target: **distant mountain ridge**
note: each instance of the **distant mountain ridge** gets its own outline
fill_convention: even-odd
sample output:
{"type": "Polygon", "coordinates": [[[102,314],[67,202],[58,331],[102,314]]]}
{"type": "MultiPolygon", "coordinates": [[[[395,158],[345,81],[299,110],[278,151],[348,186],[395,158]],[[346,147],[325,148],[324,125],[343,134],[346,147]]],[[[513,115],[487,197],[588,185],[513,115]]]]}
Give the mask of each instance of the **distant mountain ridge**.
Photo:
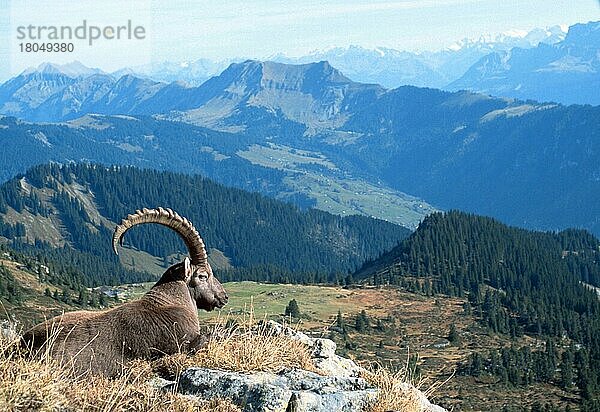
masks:
{"type": "MultiPolygon", "coordinates": [[[[556,50],[571,53],[587,50],[578,58],[582,63],[563,59],[561,65],[555,62],[550,78],[564,67],[575,67],[575,78],[560,77],[562,84],[571,86],[570,96],[581,96],[580,101],[594,100],[593,87],[586,89],[581,79],[597,80],[593,54],[598,42],[593,36],[594,24],[572,26],[572,33],[558,43],[553,43],[562,38],[562,31],[556,28],[540,33],[534,31],[523,37],[509,37],[494,41],[483,39],[474,42],[464,41],[451,50],[417,55],[383,48],[370,51],[357,47],[353,47],[312,54],[305,58],[289,59],[275,55],[276,60],[301,64],[284,64],[277,62],[260,62],[251,60],[230,64],[222,73],[203,82],[159,82],[127,70],[111,74],[88,68],[76,62],[66,65],[45,64],[34,70],[28,70],[0,85],[0,113],[34,121],[59,121],[70,120],[87,113],[112,114],[162,114],[174,119],[232,131],[240,125],[240,119],[232,119],[233,130],[224,118],[234,113],[240,103],[268,109],[253,114],[252,118],[270,119],[281,115],[291,121],[308,125],[310,129],[328,127],[330,122],[337,127],[345,118],[342,111],[352,112],[352,104],[363,94],[380,95],[386,89],[374,85],[368,86],[349,79],[358,78],[388,85],[395,83],[382,80],[386,76],[396,77],[394,65],[408,67],[407,78],[394,85],[405,83],[417,85],[441,87],[467,71],[461,80],[454,81],[449,87],[453,89],[476,89],[468,80],[471,72],[478,73],[475,82],[483,84],[478,89],[502,96],[506,94],[503,90],[512,86],[500,82],[501,89],[485,88],[485,73],[502,71],[508,55],[517,62],[518,56],[540,50],[556,50]],[[534,41],[540,42],[534,49],[515,49],[514,53],[509,50],[513,44],[533,46],[534,41]],[[468,66],[482,57],[486,70],[468,66]],[[358,71],[372,70],[382,75],[354,76],[358,71]],[[438,69],[444,72],[455,70],[454,74],[434,74],[438,69]],[[417,80],[419,76],[432,77],[427,81],[417,80]],[[317,92],[310,87],[328,88],[317,92]],[[351,73],[350,78],[344,76],[344,72],[351,73]],[[334,69],[337,65],[344,70],[334,69]],[[586,57],[590,62],[584,64],[586,57]]],[[[522,92],[516,97],[525,98],[531,97],[526,86],[521,84],[522,92]]],[[[564,92],[564,87],[548,92],[556,95],[564,92]]],[[[201,67],[210,66],[207,62],[200,62],[201,67]]]]}
{"type": "Polygon", "coordinates": [[[449,85],[447,89],[454,90],[465,89],[492,95],[543,101],[553,101],[568,104],[600,104],[600,22],[572,25],[563,41],[549,45],[541,42],[537,47],[528,49],[516,48],[506,51],[500,51],[489,54],[477,62],[460,78],[449,85]]]}
{"type": "Polygon", "coordinates": [[[544,29],[535,29],[529,32],[511,32],[494,36],[483,36],[477,39],[463,39],[440,51],[409,52],[382,47],[367,49],[359,46],[339,47],[313,52],[305,56],[291,58],[284,55],[274,55],[271,60],[291,64],[296,64],[322,60],[326,60],[355,81],[366,83],[377,83],[389,89],[404,85],[424,87],[444,88],[447,84],[457,79],[465,73],[469,67],[482,57],[492,52],[509,50],[514,47],[535,48],[539,43],[552,44],[563,39],[565,33],[559,25],[544,29]]]}
{"type": "MultiPolygon", "coordinates": [[[[441,51],[416,53],[384,48],[366,49],[359,46],[353,46],[316,51],[300,57],[288,57],[282,54],[275,55],[268,59],[274,62],[297,65],[323,61],[327,61],[356,82],[379,84],[387,88],[409,85],[442,88],[461,77],[470,66],[489,53],[507,51],[514,47],[527,48],[535,47],[539,44],[553,44],[564,39],[565,33],[561,27],[555,26],[545,29],[535,29],[529,32],[511,32],[493,37],[485,35],[478,39],[464,39],[441,51]]],[[[85,77],[93,75],[103,75],[115,82],[122,77],[128,75],[144,79],[151,82],[170,83],[178,82],[181,86],[196,87],[213,77],[218,75],[230,65],[242,63],[248,59],[230,59],[216,62],[202,58],[195,61],[154,63],[131,68],[124,68],[112,73],[106,73],[99,69],[88,68],[77,62],[61,65],[44,63],[37,68],[28,69],[15,78],[23,77],[35,73],[62,75],[72,78],[85,77]]],[[[0,112],[11,115],[18,115],[17,108],[8,106],[0,112]]]]}
{"type": "MultiPolygon", "coordinates": [[[[559,26],[554,26],[545,29],[539,28],[528,31],[511,31],[494,36],[482,36],[476,39],[466,39],[456,42],[446,49],[435,52],[409,52],[386,47],[378,47],[370,49],[354,45],[314,51],[302,56],[290,57],[284,54],[276,54],[266,59],[271,61],[288,64],[303,64],[321,61],[327,61],[356,82],[379,84],[387,88],[393,88],[403,85],[440,88],[457,79],[465,73],[468,68],[480,58],[494,51],[509,50],[514,47],[530,48],[535,47],[540,43],[552,44],[564,39],[565,29],[559,26]]],[[[114,75],[129,74],[164,82],[183,81],[193,86],[197,86],[210,78],[219,74],[232,63],[238,63],[248,59],[236,58],[217,61],[201,58],[193,61],[154,63],[114,73],[114,75]]]]}
{"type": "Polygon", "coordinates": [[[117,79],[105,74],[97,74],[75,78],[57,71],[27,72],[0,86],[0,113],[34,121],[60,121],[71,120],[88,113],[111,114],[165,114],[171,118],[212,127],[227,129],[230,124],[240,126],[239,119],[227,119],[238,114],[241,105],[259,110],[262,116],[271,117],[283,116],[286,120],[311,127],[335,127],[345,120],[344,114],[354,109],[364,98],[375,97],[386,90],[378,86],[355,83],[325,62],[297,65],[285,65],[280,63],[249,61],[231,64],[221,75],[214,77],[197,88],[178,83],[161,83],[127,74],[117,79]]]}
{"type": "Polygon", "coordinates": [[[252,128],[269,119],[295,123],[299,126],[311,129],[334,128],[341,125],[358,105],[383,93],[386,90],[376,85],[366,85],[353,82],[325,61],[300,65],[288,65],[271,62],[246,61],[238,64],[233,64],[220,75],[209,80],[200,87],[195,95],[173,109],[183,112],[174,116],[175,119],[218,128],[231,126],[235,127],[252,128]],[[249,112],[250,119],[243,112],[249,112]]]}

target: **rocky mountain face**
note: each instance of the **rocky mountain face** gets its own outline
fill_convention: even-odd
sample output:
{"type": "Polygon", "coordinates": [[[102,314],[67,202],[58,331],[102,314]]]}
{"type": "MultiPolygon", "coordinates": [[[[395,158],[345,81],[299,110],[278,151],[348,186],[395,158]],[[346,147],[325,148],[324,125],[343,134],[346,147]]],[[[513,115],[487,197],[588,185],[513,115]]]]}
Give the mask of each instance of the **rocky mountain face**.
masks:
{"type": "Polygon", "coordinates": [[[325,61],[300,65],[288,65],[271,62],[246,61],[238,64],[233,64],[220,75],[209,80],[196,90],[190,93],[190,98],[183,100],[173,110],[179,111],[174,118],[215,128],[254,129],[265,127],[263,123],[286,122],[310,129],[334,128],[342,124],[357,105],[384,92],[380,86],[355,83],[325,61]]]}
{"type": "Polygon", "coordinates": [[[192,87],[179,83],[161,83],[127,74],[117,79],[105,74],[74,77],[61,72],[37,71],[20,75],[0,87],[0,113],[34,121],[62,121],[74,119],[88,113],[113,114],[164,114],[171,118],[218,128],[232,128],[236,130],[263,122],[287,121],[300,124],[310,128],[334,127],[340,125],[358,105],[383,93],[384,89],[379,86],[354,83],[326,62],[297,65],[287,65],[271,62],[246,61],[238,64],[233,64],[222,73],[198,87],[192,87]],[[251,114],[239,113],[246,108],[251,114]]]}
{"type": "Polygon", "coordinates": [[[537,47],[528,49],[519,48],[491,53],[478,61],[460,78],[447,86],[451,90],[465,89],[497,96],[503,96],[541,101],[554,101],[566,104],[600,104],[600,40],[600,22],[592,22],[587,24],[578,24],[570,27],[565,39],[555,44],[540,43],[537,47]]]}

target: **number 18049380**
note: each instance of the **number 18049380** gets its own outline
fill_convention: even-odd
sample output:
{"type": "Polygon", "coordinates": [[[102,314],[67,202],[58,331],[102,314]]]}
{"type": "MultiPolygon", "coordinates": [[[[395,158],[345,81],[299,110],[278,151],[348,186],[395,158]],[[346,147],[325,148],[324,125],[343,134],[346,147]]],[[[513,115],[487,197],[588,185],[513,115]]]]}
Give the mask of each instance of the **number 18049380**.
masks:
{"type": "Polygon", "coordinates": [[[19,48],[20,52],[31,53],[45,52],[54,53],[60,52],[65,53],[69,53],[74,51],[74,44],[72,43],[44,42],[46,43],[31,43],[19,43],[19,48]]]}

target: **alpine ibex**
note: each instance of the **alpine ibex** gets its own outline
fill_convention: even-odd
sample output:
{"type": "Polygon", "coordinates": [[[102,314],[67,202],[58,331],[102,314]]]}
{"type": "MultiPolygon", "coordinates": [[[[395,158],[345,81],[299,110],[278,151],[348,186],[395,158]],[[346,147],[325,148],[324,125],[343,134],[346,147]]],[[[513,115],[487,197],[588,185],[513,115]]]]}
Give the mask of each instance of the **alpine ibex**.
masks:
{"type": "Polygon", "coordinates": [[[128,361],[138,358],[151,358],[187,350],[194,350],[206,341],[206,336],[200,333],[198,309],[210,310],[223,307],[229,298],[218,279],[214,276],[208,260],[203,240],[190,222],[169,209],[157,208],[139,210],[122,221],[116,228],[113,235],[113,250],[117,253],[117,243],[122,243],[123,236],[131,227],[146,223],[157,223],[170,228],[180,235],[188,249],[190,257],[168,268],[157,283],[141,298],[104,311],[78,311],[63,314],[35,326],[24,334],[23,341],[32,350],[48,350],[52,356],[68,366],[72,366],[78,374],[88,372],[110,376],[117,375],[128,361]]]}

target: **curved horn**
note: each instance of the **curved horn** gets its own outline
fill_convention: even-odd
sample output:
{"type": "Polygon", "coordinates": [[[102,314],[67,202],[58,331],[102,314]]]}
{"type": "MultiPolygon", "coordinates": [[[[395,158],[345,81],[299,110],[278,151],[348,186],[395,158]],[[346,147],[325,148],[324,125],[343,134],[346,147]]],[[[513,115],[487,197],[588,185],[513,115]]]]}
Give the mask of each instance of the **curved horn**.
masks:
{"type": "Polygon", "coordinates": [[[118,242],[122,245],[124,234],[134,226],[146,223],[156,223],[168,227],[178,233],[185,243],[189,252],[192,264],[206,267],[207,259],[207,255],[204,243],[198,232],[189,221],[170,209],[165,209],[160,207],[156,209],[149,209],[145,208],[127,216],[120,224],[116,226],[113,236],[113,240],[112,244],[114,252],[118,255],[117,246],[118,242]]]}

